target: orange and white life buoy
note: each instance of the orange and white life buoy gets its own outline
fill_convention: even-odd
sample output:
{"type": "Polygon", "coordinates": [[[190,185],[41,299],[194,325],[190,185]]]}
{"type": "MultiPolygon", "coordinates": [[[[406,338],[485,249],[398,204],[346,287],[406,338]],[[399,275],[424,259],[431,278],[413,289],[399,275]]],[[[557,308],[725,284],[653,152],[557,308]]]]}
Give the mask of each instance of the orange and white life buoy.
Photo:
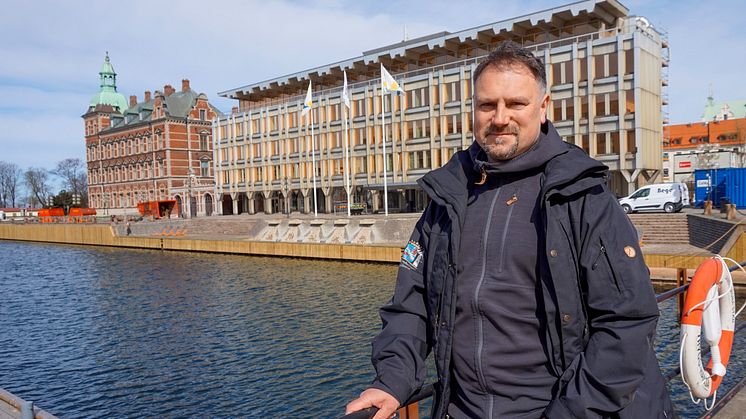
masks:
{"type": "Polygon", "coordinates": [[[731,275],[723,258],[718,256],[708,259],[698,267],[688,289],[681,320],[681,346],[680,363],[682,379],[689,389],[692,398],[704,399],[714,396],[725,374],[732,347],[735,325],[735,300],[731,275]],[[704,369],[701,356],[700,339],[702,334],[711,350],[711,358],[704,369]]]}

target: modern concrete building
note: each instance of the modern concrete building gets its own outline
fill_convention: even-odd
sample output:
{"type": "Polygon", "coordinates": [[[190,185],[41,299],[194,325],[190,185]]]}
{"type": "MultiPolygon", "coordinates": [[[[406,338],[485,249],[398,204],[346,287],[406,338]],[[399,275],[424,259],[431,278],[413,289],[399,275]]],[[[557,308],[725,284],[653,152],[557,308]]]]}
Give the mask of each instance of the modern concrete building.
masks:
{"type": "Polygon", "coordinates": [[[207,95],[191,90],[189,80],[183,79],[180,92],[168,85],[153,95],[147,90],[141,103],[132,95],[128,103],[122,94],[117,92],[116,75],[107,54],[100,73],[100,91],[93,97],[83,118],[85,123],[86,157],[88,169],[88,201],[90,206],[99,209],[99,214],[137,214],[137,202],[160,200],[176,200],[179,213],[172,215],[192,216],[213,214],[215,210],[212,141],[212,121],[221,113],[209,103],[207,95]]]}
{"type": "Polygon", "coordinates": [[[332,212],[339,202],[347,202],[343,175],[347,169],[344,146],[349,136],[351,187],[355,203],[364,202],[369,211],[382,211],[383,161],[387,159],[388,207],[394,211],[422,210],[427,200],[415,181],[430,170],[445,164],[454,152],[468,147],[472,138],[472,73],[479,61],[503,40],[514,40],[529,48],[545,62],[552,101],[548,114],[565,141],[574,143],[611,168],[610,186],[618,195],[626,195],[640,185],[657,179],[661,171],[661,146],[668,48],[665,36],[643,18],[630,15],[628,9],[616,0],[585,0],[452,33],[442,32],[363,52],[362,56],[220,92],[221,96],[239,101],[231,114],[214,120],[214,136],[216,187],[224,214],[288,211],[313,212],[312,149],[316,150],[317,174],[316,195],[320,212],[332,212]],[[405,95],[386,95],[386,157],[382,145],[380,67],[382,63],[403,86],[405,95]],[[315,147],[311,146],[311,118],[301,116],[302,104],[309,80],[313,86],[315,147]],[[341,99],[344,70],[347,74],[352,107],[348,113],[341,99]]]}

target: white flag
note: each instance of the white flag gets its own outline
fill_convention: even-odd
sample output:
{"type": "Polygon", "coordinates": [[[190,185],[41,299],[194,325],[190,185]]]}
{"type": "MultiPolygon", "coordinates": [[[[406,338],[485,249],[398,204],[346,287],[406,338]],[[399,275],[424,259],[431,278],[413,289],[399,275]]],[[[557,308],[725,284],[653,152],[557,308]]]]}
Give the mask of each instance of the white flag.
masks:
{"type": "Polygon", "coordinates": [[[344,85],[342,95],[342,99],[345,105],[349,110],[350,108],[350,100],[348,92],[348,85],[347,80],[346,71],[344,71],[344,85]]]}
{"type": "Polygon", "coordinates": [[[309,85],[308,87],[307,94],[304,101],[302,111],[302,116],[305,116],[311,109],[313,104],[312,99],[312,94],[311,81],[309,81],[309,85]]]}
{"type": "Polygon", "coordinates": [[[381,63],[381,80],[383,93],[403,93],[403,90],[399,84],[384,67],[381,63]]]}

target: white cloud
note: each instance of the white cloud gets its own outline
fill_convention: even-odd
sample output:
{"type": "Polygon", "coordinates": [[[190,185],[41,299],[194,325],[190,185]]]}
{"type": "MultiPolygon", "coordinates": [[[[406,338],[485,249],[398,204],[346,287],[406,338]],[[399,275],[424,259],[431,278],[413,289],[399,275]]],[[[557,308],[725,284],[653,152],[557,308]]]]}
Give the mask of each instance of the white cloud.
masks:
{"type": "MultiPolygon", "coordinates": [[[[358,56],[364,51],[401,41],[405,24],[410,38],[447,30],[452,32],[558,6],[563,3],[544,0],[495,2],[487,0],[435,1],[420,0],[383,2],[370,0],[260,1],[223,0],[210,3],[188,0],[175,3],[134,0],[122,5],[98,2],[41,0],[6,4],[0,22],[0,51],[0,120],[7,128],[0,134],[1,160],[14,161],[22,165],[47,164],[68,156],[83,156],[82,112],[98,89],[98,71],[108,50],[118,77],[118,90],[126,96],[162,89],[168,83],[179,89],[181,78],[189,78],[193,89],[205,93],[221,110],[228,111],[236,102],[216,97],[218,92],[358,56]]],[[[746,99],[746,84],[742,83],[744,63],[743,44],[739,31],[746,24],[743,4],[737,0],[716,2],[674,1],[654,2],[626,0],[631,13],[648,17],[651,22],[668,27],[672,52],[670,93],[672,122],[685,122],[699,118],[710,81],[717,99],[746,99]]]]}

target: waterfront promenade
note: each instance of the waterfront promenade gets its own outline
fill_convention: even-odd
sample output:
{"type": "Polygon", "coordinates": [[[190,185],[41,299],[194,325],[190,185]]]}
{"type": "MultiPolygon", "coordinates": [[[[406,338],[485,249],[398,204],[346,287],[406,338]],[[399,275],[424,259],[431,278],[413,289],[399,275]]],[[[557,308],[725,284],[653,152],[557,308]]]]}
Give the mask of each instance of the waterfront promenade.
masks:
{"type": "MultiPolygon", "coordinates": [[[[0,239],[167,250],[344,260],[392,263],[398,263],[401,253],[420,214],[371,214],[349,217],[339,214],[293,214],[264,214],[203,217],[190,219],[138,220],[120,220],[95,224],[70,224],[0,223],[0,239]]],[[[695,268],[705,259],[718,253],[738,261],[746,261],[746,218],[741,215],[735,220],[727,221],[719,212],[704,218],[701,210],[691,210],[678,214],[659,214],[635,215],[631,217],[640,232],[643,255],[654,280],[665,282],[675,280],[678,268],[686,268],[690,278],[695,268]]],[[[733,275],[737,283],[746,285],[746,275],[738,271],[733,275]]]]}

